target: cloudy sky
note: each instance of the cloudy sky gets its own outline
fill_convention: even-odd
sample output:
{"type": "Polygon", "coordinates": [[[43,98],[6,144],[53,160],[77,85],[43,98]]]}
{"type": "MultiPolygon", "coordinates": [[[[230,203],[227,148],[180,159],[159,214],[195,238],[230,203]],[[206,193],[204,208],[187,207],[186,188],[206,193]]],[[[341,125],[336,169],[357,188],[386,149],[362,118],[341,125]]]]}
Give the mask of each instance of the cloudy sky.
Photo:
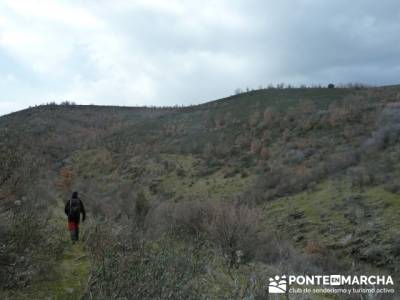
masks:
{"type": "Polygon", "coordinates": [[[255,88],[277,82],[316,84],[358,82],[381,85],[400,83],[400,2],[396,0],[242,0],[200,0],[77,0],[73,1],[51,0],[0,0],[0,115],[45,102],[68,100],[83,104],[132,105],[154,105],[195,104],[230,95],[237,88],[255,88]]]}

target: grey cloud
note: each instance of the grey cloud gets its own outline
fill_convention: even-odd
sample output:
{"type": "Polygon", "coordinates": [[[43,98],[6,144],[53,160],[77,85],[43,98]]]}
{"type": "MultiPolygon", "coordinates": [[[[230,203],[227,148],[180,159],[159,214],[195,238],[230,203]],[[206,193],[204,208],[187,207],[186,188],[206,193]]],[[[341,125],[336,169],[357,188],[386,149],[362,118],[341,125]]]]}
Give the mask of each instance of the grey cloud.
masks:
{"type": "MultiPolygon", "coordinates": [[[[29,103],[39,103],[52,97],[69,98],[79,103],[119,104],[129,105],[148,104],[165,105],[198,103],[229,95],[238,87],[256,87],[273,82],[301,83],[362,82],[373,84],[394,84],[400,74],[400,60],[398,54],[400,50],[400,2],[393,0],[375,1],[371,0],[337,1],[320,0],[274,1],[171,1],[171,8],[156,2],[139,1],[88,1],[81,7],[100,21],[105,27],[98,30],[82,30],[54,27],[73,44],[71,52],[63,61],[62,69],[43,74],[29,74],[29,80],[39,82],[35,89],[29,89],[29,103]]],[[[10,59],[2,55],[1,49],[7,46],[0,43],[0,63],[6,61],[8,71],[0,70],[0,80],[8,74],[23,69],[32,69],[27,59],[10,59]]],[[[15,89],[24,89],[23,81],[18,85],[18,80],[6,91],[7,99],[22,103],[24,93],[15,89]]],[[[18,47],[5,50],[18,52],[18,47]]],[[[45,51],[52,51],[51,45],[45,51]]],[[[54,46],[58,41],[54,38],[54,46]]]]}

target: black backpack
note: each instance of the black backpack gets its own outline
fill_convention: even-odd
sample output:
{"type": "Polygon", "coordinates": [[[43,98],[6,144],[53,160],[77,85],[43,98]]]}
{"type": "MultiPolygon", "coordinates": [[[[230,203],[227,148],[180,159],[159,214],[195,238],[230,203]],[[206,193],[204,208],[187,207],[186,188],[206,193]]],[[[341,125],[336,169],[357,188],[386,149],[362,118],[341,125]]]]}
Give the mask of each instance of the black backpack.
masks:
{"type": "Polygon", "coordinates": [[[80,200],[77,198],[72,198],[71,200],[70,198],[70,203],[69,216],[74,217],[79,217],[80,213],[80,200]]]}

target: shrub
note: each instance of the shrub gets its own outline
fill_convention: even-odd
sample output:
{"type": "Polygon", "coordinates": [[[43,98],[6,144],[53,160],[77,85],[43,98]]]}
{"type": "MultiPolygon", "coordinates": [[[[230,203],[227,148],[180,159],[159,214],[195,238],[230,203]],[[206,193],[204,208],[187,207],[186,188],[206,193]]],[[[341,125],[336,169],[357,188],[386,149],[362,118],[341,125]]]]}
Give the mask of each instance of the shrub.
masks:
{"type": "Polygon", "coordinates": [[[274,113],[272,109],[270,108],[266,108],[263,114],[263,118],[267,125],[271,125],[274,120],[274,113]]]}
{"type": "Polygon", "coordinates": [[[247,261],[254,257],[256,245],[261,242],[259,228],[261,216],[257,210],[241,204],[236,200],[232,201],[225,200],[220,202],[194,200],[181,202],[174,204],[167,204],[159,205],[154,212],[150,213],[151,218],[147,220],[147,224],[152,224],[152,232],[157,231],[159,235],[163,232],[183,240],[190,239],[207,241],[210,240],[227,260],[230,266],[247,261]],[[159,229],[153,227],[158,225],[159,229]]]}
{"type": "Polygon", "coordinates": [[[102,257],[97,260],[92,272],[85,297],[89,299],[195,299],[198,294],[197,288],[194,284],[194,279],[204,273],[205,256],[198,256],[196,252],[184,245],[182,246],[167,239],[163,239],[156,243],[152,242],[144,243],[142,247],[135,251],[127,248],[122,251],[115,246],[107,249],[102,257]]]}
{"type": "Polygon", "coordinates": [[[400,234],[398,233],[394,235],[391,240],[391,252],[394,257],[400,257],[400,234]]]}
{"type": "Polygon", "coordinates": [[[213,205],[213,208],[211,221],[207,227],[207,231],[211,239],[219,248],[227,259],[230,266],[240,262],[247,261],[254,257],[256,245],[259,243],[259,223],[261,219],[258,211],[245,206],[237,205],[224,201],[213,205]]]}
{"type": "Polygon", "coordinates": [[[61,240],[55,239],[50,236],[56,229],[53,225],[48,222],[48,213],[45,208],[40,211],[32,205],[34,199],[29,198],[24,201],[19,200],[15,201],[15,206],[9,210],[9,214],[5,215],[0,211],[4,222],[0,226],[0,233],[1,237],[0,246],[0,290],[5,289],[23,288],[29,285],[31,281],[38,277],[45,278],[46,274],[51,274],[54,261],[62,251],[62,247],[61,240]]]}
{"type": "Polygon", "coordinates": [[[268,130],[263,130],[261,137],[261,139],[263,142],[267,142],[267,143],[271,141],[271,132],[268,130]]]}
{"type": "Polygon", "coordinates": [[[313,101],[308,99],[304,99],[306,100],[301,100],[296,111],[295,117],[299,118],[300,117],[302,117],[302,115],[308,115],[315,112],[316,111],[316,107],[313,101]],[[300,112],[300,116],[299,115],[300,112]]]}
{"type": "Polygon", "coordinates": [[[390,192],[394,194],[400,194],[400,184],[397,182],[390,182],[386,184],[385,183],[384,188],[385,190],[390,192]]]}
{"type": "Polygon", "coordinates": [[[148,213],[150,208],[150,204],[143,191],[140,191],[136,197],[135,202],[135,213],[136,221],[141,224],[144,222],[144,219],[148,213]]]}
{"type": "Polygon", "coordinates": [[[365,168],[361,166],[356,166],[358,167],[353,167],[348,170],[348,174],[351,182],[352,187],[362,187],[366,185],[370,185],[372,182],[372,180],[368,172],[365,168]]]}
{"type": "Polygon", "coordinates": [[[216,116],[214,119],[214,127],[215,129],[219,129],[225,127],[226,123],[226,121],[224,117],[225,116],[216,116]]]}
{"type": "Polygon", "coordinates": [[[372,136],[365,141],[362,147],[363,150],[368,153],[373,153],[377,151],[385,148],[398,142],[400,138],[400,105],[397,103],[392,103],[387,105],[382,111],[379,117],[378,116],[377,128],[372,134],[372,136]]]}
{"type": "Polygon", "coordinates": [[[327,169],[328,173],[333,173],[337,171],[341,171],[345,169],[358,163],[360,159],[360,155],[359,155],[358,151],[348,150],[349,151],[345,151],[331,154],[328,158],[326,158],[325,168],[327,169]]]}
{"type": "Polygon", "coordinates": [[[235,140],[235,145],[242,149],[247,148],[249,147],[251,138],[247,135],[245,134],[241,134],[237,136],[235,140]]]}
{"type": "Polygon", "coordinates": [[[325,247],[316,241],[308,241],[306,246],[305,248],[305,252],[308,254],[326,254],[327,252],[327,251],[326,247],[325,247]]]}
{"type": "Polygon", "coordinates": [[[177,170],[176,168],[176,173],[178,177],[185,177],[186,175],[186,173],[184,169],[182,168],[178,168],[177,170]]]}
{"type": "Polygon", "coordinates": [[[303,151],[296,149],[290,149],[292,150],[288,150],[285,155],[285,163],[289,164],[290,165],[299,164],[303,162],[305,158],[305,155],[303,151]]]}
{"type": "Polygon", "coordinates": [[[215,153],[215,148],[213,144],[209,142],[204,146],[203,155],[207,158],[212,157],[215,153]]]}
{"type": "Polygon", "coordinates": [[[257,111],[252,114],[251,115],[249,118],[249,124],[251,127],[255,127],[259,122],[261,116],[260,112],[257,111]]]}
{"type": "Polygon", "coordinates": [[[343,107],[339,106],[336,104],[331,104],[329,108],[329,113],[328,122],[331,127],[341,126],[343,124],[348,120],[349,116],[349,111],[347,110],[343,107]]]}
{"type": "Polygon", "coordinates": [[[221,143],[216,145],[215,150],[215,155],[219,158],[226,158],[231,152],[231,147],[228,143],[224,142],[226,143],[221,143]]]}
{"type": "Polygon", "coordinates": [[[173,226],[174,234],[182,234],[186,235],[199,237],[203,232],[204,234],[206,224],[210,221],[212,210],[210,202],[195,200],[197,201],[188,201],[177,203],[174,207],[172,218],[173,218],[172,222],[173,226]]]}
{"type": "Polygon", "coordinates": [[[260,153],[261,158],[265,160],[268,160],[270,156],[270,153],[267,147],[262,147],[260,153]]]}
{"type": "Polygon", "coordinates": [[[251,141],[250,149],[251,153],[258,154],[260,150],[262,145],[261,146],[261,142],[257,139],[253,139],[252,143],[251,141]]]}

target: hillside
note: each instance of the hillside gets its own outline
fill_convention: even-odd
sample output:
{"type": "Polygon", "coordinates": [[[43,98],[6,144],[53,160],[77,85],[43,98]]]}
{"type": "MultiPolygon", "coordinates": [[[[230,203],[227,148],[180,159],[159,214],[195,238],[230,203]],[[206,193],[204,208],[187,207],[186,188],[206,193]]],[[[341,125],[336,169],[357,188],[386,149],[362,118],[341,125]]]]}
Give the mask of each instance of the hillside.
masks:
{"type": "Polygon", "coordinates": [[[263,299],[268,278],[277,274],[391,274],[398,283],[400,270],[400,85],[374,88],[341,88],[267,89],[245,93],[191,107],[140,108],[69,105],[44,105],[0,117],[0,217],[0,236],[0,298],[39,299],[45,295],[58,299],[187,299],[263,299]],[[83,224],[83,243],[76,251],[69,245],[66,230],[63,226],[62,205],[74,190],[79,191],[88,211],[88,221],[83,224]],[[67,279],[74,271],[82,284],[73,288],[67,279]],[[68,260],[78,262],[74,270],[64,271],[68,260]]]}

